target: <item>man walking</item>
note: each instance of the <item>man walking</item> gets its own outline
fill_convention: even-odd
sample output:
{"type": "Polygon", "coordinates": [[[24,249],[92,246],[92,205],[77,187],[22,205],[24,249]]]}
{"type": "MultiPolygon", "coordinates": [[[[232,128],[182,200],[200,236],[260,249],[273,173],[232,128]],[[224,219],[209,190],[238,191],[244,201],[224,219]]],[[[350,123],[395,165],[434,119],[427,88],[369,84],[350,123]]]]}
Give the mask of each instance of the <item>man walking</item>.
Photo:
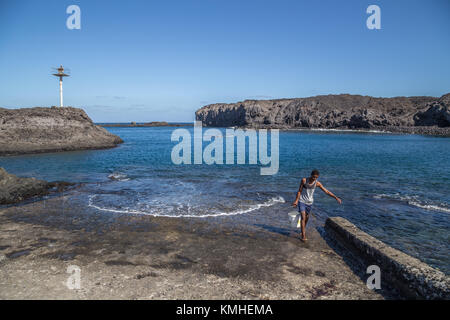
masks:
{"type": "Polygon", "coordinates": [[[315,169],[311,173],[310,177],[302,179],[297,193],[296,198],[292,205],[295,207],[298,206],[298,209],[301,214],[301,240],[306,242],[306,226],[309,219],[309,215],[311,212],[314,199],[313,198],[314,193],[316,186],[318,187],[328,195],[336,200],[340,204],[342,203],[341,199],[336,196],[331,192],[329,191],[317,180],[319,176],[319,171],[315,169]]]}

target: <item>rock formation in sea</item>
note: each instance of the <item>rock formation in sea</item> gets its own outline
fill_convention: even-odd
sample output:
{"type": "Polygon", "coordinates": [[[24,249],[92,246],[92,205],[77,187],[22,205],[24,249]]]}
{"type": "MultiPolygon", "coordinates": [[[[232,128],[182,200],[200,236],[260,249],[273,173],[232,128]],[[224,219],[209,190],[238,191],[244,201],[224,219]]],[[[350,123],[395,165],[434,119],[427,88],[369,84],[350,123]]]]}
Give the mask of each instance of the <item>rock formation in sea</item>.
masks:
{"type": "Polygon", "coordinates": [[[0,108],[0,156],[7,155],[64,151],[91,149],[96,149],[111,148],[123,142],[121,138],[112,134],[102,127],[95,125],[85,112],[81,109],[69,107],[53,107],[49,108],[39,107],[33,108],[11,109],[0,108]]]}
{"type": "Polygon", "coordinates": [[[379,98],[357,95],[341,94],[339,95],[327,95],[303,98],[268,100],[247,100],[240,102],[227,104],[218,103],[205,106],[196,111],[196,119],[200,121],[206,126],[227,127],[231,126],[261,128],[278,128],[282,129],[299,128],[348,129],[377,129],[391,131],[446,135],[450,133],[450,93],[439,98],[422,96],[412,97],[379,98]]]}
{"type": "Polygon", "coordinates": [[[32,197],[45,195],[53,190],[57,191],[61,191],[67,187],[75,184],[64,182],[49,182],[32,178],[22,178],[8,173],[2,168],[0,168],[0,205],[5,204],[13,204],[32,197]]]}

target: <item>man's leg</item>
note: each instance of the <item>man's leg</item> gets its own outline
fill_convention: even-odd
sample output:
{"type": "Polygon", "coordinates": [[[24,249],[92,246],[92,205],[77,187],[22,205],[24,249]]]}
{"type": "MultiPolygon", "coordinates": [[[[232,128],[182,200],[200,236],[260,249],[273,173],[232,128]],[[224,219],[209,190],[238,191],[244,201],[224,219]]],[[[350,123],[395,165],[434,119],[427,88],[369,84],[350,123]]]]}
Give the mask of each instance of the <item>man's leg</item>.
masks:
{"type": "Polygon", "coordinates": [[[305,228],[308,222],[310,213],[308,213],[310,212],[306,213],[305,224],[305,228]]]}
{"type": "Polygon", "coordinates": [[[307,225],[309,218],[312,208],[312,205],[306,205],[305,208],[306,217],[305,222],[305,226],[307,225]]]}
{"type": "Polygon", "coordinates": [[[306,227],[307,219],[308,219],[305,211],[301,211],[301,239],[303,240],[307,240],[306,235],[306,227]]]}
{"type": "Polygon", "coordinates": [[[302,206],[302,210],[303,209],[301,213],[302,217],[302,240],[306,241],[307,240],[306,235],[306,226],[308,222],[310,213],[312,208],[312,205],[304,205],[304,209],[302,206]]]}

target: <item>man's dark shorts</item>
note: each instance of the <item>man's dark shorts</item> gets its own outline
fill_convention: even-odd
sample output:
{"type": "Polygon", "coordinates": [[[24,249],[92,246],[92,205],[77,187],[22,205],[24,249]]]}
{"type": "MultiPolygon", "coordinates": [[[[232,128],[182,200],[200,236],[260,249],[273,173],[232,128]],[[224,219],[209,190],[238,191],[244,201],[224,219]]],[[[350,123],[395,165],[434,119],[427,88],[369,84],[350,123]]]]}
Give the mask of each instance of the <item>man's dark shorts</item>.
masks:
{"type": "Polygon", "coordinates": [[[308,205],[300,201],[298,204],[298,211],[300,212],[304,211],[307,215],[309,215],[312,209],[312,205],[308,205]]]}

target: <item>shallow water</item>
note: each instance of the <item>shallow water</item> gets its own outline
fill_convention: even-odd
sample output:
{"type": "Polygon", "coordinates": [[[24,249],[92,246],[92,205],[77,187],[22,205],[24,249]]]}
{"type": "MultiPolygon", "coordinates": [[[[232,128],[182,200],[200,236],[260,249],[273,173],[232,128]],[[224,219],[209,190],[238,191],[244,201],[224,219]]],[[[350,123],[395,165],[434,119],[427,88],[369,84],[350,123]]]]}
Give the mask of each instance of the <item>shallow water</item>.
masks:
{"type": "MultiPolygon", "coordinates": [[[[176,143],[170,140],[171,132],[177,128],[163,127],[107,128],[125,140],[124,144],[115,149],[4,157],[0,157],[0,165],[10,172],[22,176],[32,176],[48,180],[61,180],[88,183],[80,189],[87,205],[106,215],[115,213],[160,215],[177,217],[182,216],[205,219],[231,219],[234,223],[255,225],[280,233],[291,231],[287,217],[301,177],[307,176],[314,167],[322,172],[319,180],[330,190],[343,199],[341,206],[320,191],[316,191],[314,210],[314,223],[321,225],[328,216],[343,216],[371,235],[450,274],[449,242],[450,212],[450,138],[372,133],[347,133],[307,131],[292,131],[280,132],[280,167],[277,175],[261,177],[259,165],[174,165],[171,160],[171,150],[176,143]]],[[[192,132],[193,127],[185,127],[192,132]]]]}

